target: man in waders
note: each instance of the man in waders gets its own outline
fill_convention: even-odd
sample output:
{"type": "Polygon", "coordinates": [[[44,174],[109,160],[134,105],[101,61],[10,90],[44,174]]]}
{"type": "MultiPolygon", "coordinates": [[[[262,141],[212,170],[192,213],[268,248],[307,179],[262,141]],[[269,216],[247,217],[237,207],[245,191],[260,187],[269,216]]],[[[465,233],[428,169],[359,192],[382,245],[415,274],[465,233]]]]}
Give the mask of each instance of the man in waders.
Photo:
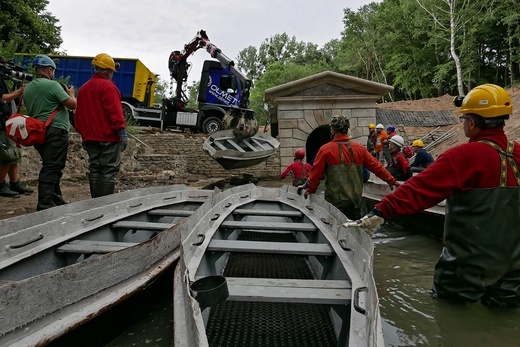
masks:
{"type": "Polygon", "coordinates": [[[373,230],[388,217],[417,213],[447,199],[442,253],[435,269],[433,295],[438,298],[461,303],[473,303],[479,300],[486,306],[499,307],[520,307],[520,175],[518,169],[520,162],[520,144],[507,139],[503,129],[506,121],[513,112],[511,98],[503,88],[492,84],[485,84],[472,89],[467,96],[455,98],[455,104],[460,110],[465,136],[469,138],[469,142],[448,150],[419,175],[413,177],[375,206],[374,210],[358,222],[359,226],[373,230]]]}
{"type": "Polygon", "coordinates": [[[308,187],[305,193],[305,197],[317,191],[321,178],[325,175],[325,199],[336,207],[352,221],[361,217],[360,211],[363,187],[363,179],[362,172],[364,166],[392,187],[398,184],[396,180],[384,167],[378,160],[373,157],[363,145],[349,140],[348,133],[350,124],[348,119],[343,115],[334,115],[330,122],[332,140],[321,147],[318,152],[308,180],[308,187]]]}

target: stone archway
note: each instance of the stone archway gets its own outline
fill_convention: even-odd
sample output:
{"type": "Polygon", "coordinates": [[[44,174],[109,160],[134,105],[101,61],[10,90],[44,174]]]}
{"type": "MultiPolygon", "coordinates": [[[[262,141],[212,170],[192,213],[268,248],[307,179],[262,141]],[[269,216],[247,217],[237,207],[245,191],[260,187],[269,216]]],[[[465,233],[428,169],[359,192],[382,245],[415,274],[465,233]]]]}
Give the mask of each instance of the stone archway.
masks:
{"type": "Polygon", "coordinates": [[[351,126],[351,136],[354,141],[364,143],[368,132],[368,125],[375,122],[376,102],[386,94],[394,89],[390,86],[330,71],[326,71],[321,73],[265,90],[265,100],[270,106],[269,110],[272,136],[276,136],[280,143],[280,170],[292,162],[294,151],[298,148],[305,148],[309,158],[318,151],[314,148],[320,141],[315,138],[316,134],[311,136],[317,128],[328,125],[332,116],[338,114],[343,114],[349,118],[351,126]]]}

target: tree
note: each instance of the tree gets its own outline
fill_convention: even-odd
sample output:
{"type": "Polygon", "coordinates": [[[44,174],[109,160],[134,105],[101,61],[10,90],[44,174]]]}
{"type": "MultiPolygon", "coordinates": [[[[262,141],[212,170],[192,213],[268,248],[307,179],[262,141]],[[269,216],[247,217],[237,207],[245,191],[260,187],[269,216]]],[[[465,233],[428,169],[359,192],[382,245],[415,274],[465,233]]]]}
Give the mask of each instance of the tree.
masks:
{"type": "Polygon", "coordinates": [[[458,46],[457,35],[462,32],[465,27],[476,15],[482,11],[483,7],[478,1],[470,0],[462,0],[462,4],[458,5],[456,0],[416,0],[419,6],[428,13],[435,23],[437,29],[443,31],[449,39],[451,56],[455,63],[457,78],[457,83],[459,95],[464,95],[461,60],[457,52],[458,46]]]}
{"type": "Polygon", "coordinates": [[[154,93],[154,103],[162,103],[162,99],[167,98],[167,91],[169,87],[168,85],[168,81],[162,79],[158,77],[157,78],[154,93]]]}
{"type": "Polygon", "coordinates": [[[58,20],[47,11],[48,0],[5,0],[0,2],[0,52],[7,57],[12,57],[16,52],[33,53],[43,53],[45,54],[56,53],[62,42],[61,33],[61,27],[57,26],[58,20]]]}

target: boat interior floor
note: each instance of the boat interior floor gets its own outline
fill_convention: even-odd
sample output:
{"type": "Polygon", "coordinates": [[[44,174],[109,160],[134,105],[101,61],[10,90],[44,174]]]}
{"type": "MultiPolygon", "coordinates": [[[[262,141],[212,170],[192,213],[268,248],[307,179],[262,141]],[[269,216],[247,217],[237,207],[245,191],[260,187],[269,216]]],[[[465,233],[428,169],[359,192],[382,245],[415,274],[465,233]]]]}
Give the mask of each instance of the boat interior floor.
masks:
{"type": "MultiPolygon", "coordinates": [[[[222,303],[212,307],[206,329],[209,345],[214,346],[337,346],[337,340],[330,314],[330,305],[305,303],[276,302],[235,301],[227,300],[222,303]]],[[[248,253],[237,252],[230,255],[224,274],[225,277],[313,280],[313,276],[304,255],[248,253]]],[[[247,241],[286,242],[297,242],[293,233],[266,233],[250,231],[243,231],[237,239],[247,241]]],[[[345,305],[337,305],[336,309],[343,310],[347,309],[345,305]]]]}

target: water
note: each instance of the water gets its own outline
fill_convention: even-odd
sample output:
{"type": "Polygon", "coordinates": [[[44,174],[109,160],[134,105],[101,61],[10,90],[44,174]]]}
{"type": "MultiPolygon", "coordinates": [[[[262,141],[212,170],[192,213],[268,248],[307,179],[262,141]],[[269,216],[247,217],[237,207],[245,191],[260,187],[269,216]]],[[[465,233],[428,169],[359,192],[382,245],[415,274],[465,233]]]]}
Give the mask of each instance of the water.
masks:
{"type": "Polygon", "coordinates": [[[433,299],[427,294],[432,284],[434,266],[440,254],[442,245],[440,241],[426,236],[410,234],[394,228],[384,227],[375,236],[374,272],[380,300],[380,310],[382,315],[386,346],[436,346],[449,347],[470,346],[474,347],[505,346],[511,347],[520,346],[519,330],[520,310],[504,310],[490,309],[478,303],[469,305],[456,305],[433,299]]]}
{"type": "MultiPolygon", "coordinates": [[[[464,305],[455,305],[433,299],[428,294],[433,278],[433,269],[441,250],[441,241],[422,235],[416,235],[395,227],[385,225],[375,236],[374,272],[379,294],[386,347],[409,346],[421,346],[458,347],[462,346],[481,347],[488,346],[513,347],[520,346],[519,328],[520,318],[520,310],[499,310],[487,308],[480,304],[464,305]]],[[[59,346],[108,346],[112,347],[125,346],[172,346],[173,340],[172,275],[171,271],[145,291],[105,314],[50,345],[54,347],[59,346]]]]}

